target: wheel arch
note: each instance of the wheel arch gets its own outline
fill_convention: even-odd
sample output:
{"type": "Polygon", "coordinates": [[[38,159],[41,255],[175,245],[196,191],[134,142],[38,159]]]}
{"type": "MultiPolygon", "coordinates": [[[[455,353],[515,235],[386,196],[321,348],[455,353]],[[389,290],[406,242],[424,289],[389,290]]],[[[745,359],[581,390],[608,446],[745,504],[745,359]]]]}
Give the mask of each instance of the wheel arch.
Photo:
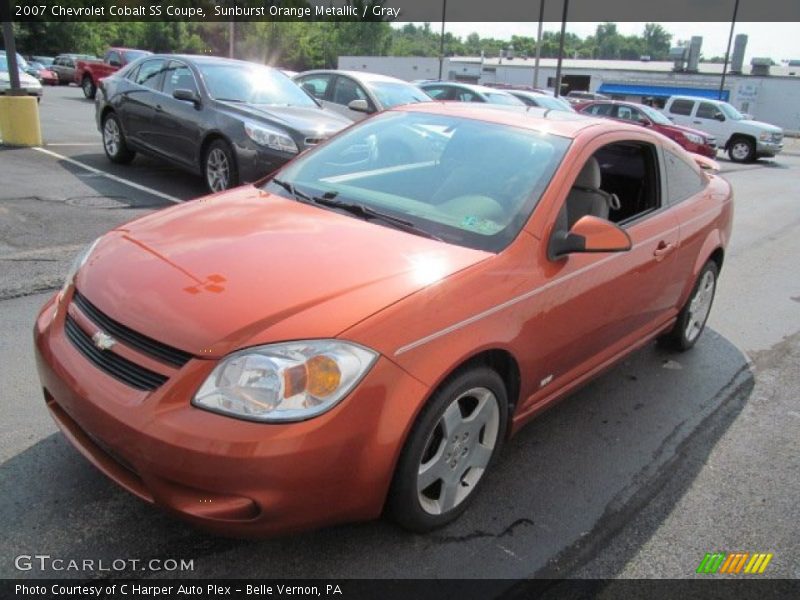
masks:
{"type": "Polygon", "coordinates": [[[236,161],[236,154],[233,150],[233,144],[230,139],[221,132],[217,130],[213,130],[208,132],[207,132],[200,145],[198,154],[196,158],[196,165],[200,173],[203,173],[204,163],[204,159],[208,148],[214,141],[219,140],[223,141],[231,147],[233,160],[236,161]]]}
{"type": "Polygon", "coordinates": [[[727,141],[724,150],[729,150],[732,144],[738,139],[745,139],[753,143],[755,148],[757,145],[757,139],[753,135],[745,133],[737,133],[730,135],[727,141]]]}

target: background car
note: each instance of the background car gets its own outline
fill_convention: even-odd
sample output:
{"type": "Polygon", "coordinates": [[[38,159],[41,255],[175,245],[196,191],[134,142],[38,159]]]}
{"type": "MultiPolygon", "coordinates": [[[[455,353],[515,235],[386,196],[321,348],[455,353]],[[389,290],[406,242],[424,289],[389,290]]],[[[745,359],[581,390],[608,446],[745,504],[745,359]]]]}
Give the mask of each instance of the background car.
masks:
{"type": "Polygon", "coordinates": [[[578,109],[582,113],[594,116],[611,118],[644,126],[652,129],[672,139],[688,151],[714,158],[717,152],[715,137],[699,130],[674,124],[657,110],[646,105],[629,102],[608,100],[610,101],[594,101],[580,105],[578,109]]]}
{"type": "Polygon", "coordinates": [[[76,64],[78,60],[97,60],[96,56],[88,54],[80,54],[67,53],[60,54],[54,59],[50,70],[54,71],[57,75],[59,80],[59,85],[68,85],[74,81],[76,64]]]}
{"type": "Polygon", "coordinates": [[[693,126],[716,138],[718,145],[728,152],[730,159],[735,162],[751,162],[760,157],[774,157],[783,150],[783,141],[784,133],[781,128],[768,123],[748,119],[729,103],[719,100],[686,96],[673,96],[668,99],[662,112],[670,121],[680,125],[693,126]]]}
{"type": "MultiPolygon", "coordinates": [[[[17,53],[17,65],[18,67],[20,88],[28,95],[37,97],[37,99],[41,99],[43,92],[41,84],[38,79],[28,74],[25,70],[28,66],[27,61],[17,53]]],[[[0,95],[5,95],[11,86],[9,68],[6,53],[5,51],[0,51],[0,95]]]]}
{"type": "Polygon", "coordinates": [[[574,105],[578,105],[588,101],[599,100],[610,100],[610,97],[600,93],[574,90],[569,92],[564,98],[570,103],[574,105]]]}
{"type": "Polygon", "coordinates": [[[50,56],[37,55],[33,55],[28,58],[32,62],[37,62],[41,64],[45,67],[50,67],[54,61],[54,57],[50,56]]]}
{"type": "Polygon", "coordinates": [[[105,153],[112,162],[129,163],[138,151],[166,159],[191,172],[203,175],[210,191],[215,192],[263,177],[307,148],[319,143],[350,123],[347,119],[324,109],[287,77],[275,69],[243,61],[203,56],[153,55],[142,58],[102,80],[96,102],[96,120],[103,137],[105,153]]]}
{"type": "Polygon", "coordinates": [[[513,89],[508,89],[507,92],[529,106],[533,106],[552,110],[556,110],[570,112],[575,112],[574,108],[566,101],[561,98],[557,98],[551,95],[538,92],[513,89]]]}
{"type": "MultiPolygon", "coordinates": [[[[109,477],[141,498],[221,535],[259,536],[387,515],[412,531],[428,531],[458,518],[485,482],[507,438],[556,401],[655,338],[681,351],[697,343],[710,311],[732,224],[731,186],[722,178],[700,170],[697,159],[659,133],[633,125],[561,112],[460,103],[420,103],[382,112],[302,155],[261,183],[156,212],[103,235],[78,256],[63,286],[43,307],[34,329],[36,361],[48,410],[71,442],[109,477]],[[412,152],[387,166],[380,148],[400,138],[412,152]]],[[[495,498],[521,493],[517,487],[494,492],[495,498]]]]}
{"type": "Polygon", "coordinates": [[[124,66],[144,56],[152,54],[151,52],[142,50],[125,48],[113,47],[106,52],[102,60],[96,60],[80,59],[76,61],[73,81],[82,88],[84,95],[87,99],[94,99],[99,80],[115,72],[124,66]]]}
{"type": "Polygon", "coordinates": [[[522,101],[516,98],[506,91],[485,86],[453,82],[437,82],[421,84],[421,88],[434,100],[468,102],[485,103],[507,105],[523,105],[522,101]]]}
{"type": "Polygon", "coordinates": [[[58,85],[58,76],[52,71],[40,63],[32,61],[33,62],[29,62],[25,72],[34,77],[44,85],[58,85]]]}
{"type": "Polygon", "coordinates": [[[360,120],[371,114],[404,104],[430,101],[429,97],[417,87],[405,81],[388,76],[364,72],[329,70],[315,70],[304,72],[294,77],[294,81],[325,107],[341,114],[354,121],[360,120]]]}

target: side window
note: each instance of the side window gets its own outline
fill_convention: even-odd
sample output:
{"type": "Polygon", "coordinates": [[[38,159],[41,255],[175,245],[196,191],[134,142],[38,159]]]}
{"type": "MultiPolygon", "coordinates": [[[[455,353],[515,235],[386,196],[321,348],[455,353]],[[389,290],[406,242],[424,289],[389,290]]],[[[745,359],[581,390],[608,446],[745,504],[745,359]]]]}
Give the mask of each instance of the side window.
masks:
{"type": "Polygon", "coordinates": [[[652,145],[636,141],[608,144],[597,150],[584,165],[576,179],[559,214],[557,228],[568,231],[582,216],[595,216],[624,226],[661,207],[658,161],[655,149],[652,145]]]}
{"type": "Polygon", "coordinates": [[[158,89],[161,78],[164,68],[165,61],[161,59],[156,59],[143,62],[140,66],[134,83],[153,89],[158,89]]]}
{"type": "Polygon", "coordinates": [[[140,65],[138,65],[133,68],[129,69],[125,75],[125,78],[131,81],[136,81],[139,73],[140,65]]]}
{"type": "Polygon", "coordinates": [[[331,75],[310,75],[310,76],[299,79],[298,84],[309,94],[318,99],[325,99],[332,77],[331,75]]]}
{"type": "Polygon", "coordinates": [[[637,121],[636,111],[627,106],[622,105],[618,105],[616,108],[616,114],[617,118],[626,120],[631,121],[637,121]]]}
{"type": "Polygon", "coordinates": [[[122,60],[119,52],[115,51],[109,51],[107,58],[107,62],[109,65],[122,66],[122,60]]]}
{"type": "Polygon", "coordinates": [[[197,95],[198,91],[194,76],[188,66],[184,64],[172,61],[165,71],[163,87],[163,92],[171,96],[176,89],[191,90],[197,95]]]}
{"type": "Polygon", "coordinates": [[[669,111],[671,114],[675,114],[687,116],[691,115],[692,110],[694,105],[694,101],[690,100],[680,99],[675,99],[670,106],[669,111]]]}
{"type": "Polygon", "coordinates": [[[348,77],[339,76],[336,80],[332,102],[345,106],[356,99],[368,100],[367,95],[357,83],[348,77]]]}
{"type": "Polygon", "coordinates": [[[484,100],[477,95],[472,92],[467,90],[463,90],[459,89],[456,93],[455,99],[462,102],[483,102],[484,100]]]}
{"type": "Polygon", "coordinates": [[[723,117],[719,120],[724,120],[724,116],[720,110],[713,104],[706,102],[701,102],[697,110],[696,117],[698,118],[713,119],[717,119],[721,116],[723,117]]]}
{"type": "Polygon", "coordinates": [[[610,115],[613,107],[613,105],[607,104],[595,104],[590,107],[587,112],[593,115],[606,116],[610,115]]]}
{"type": "Polygon", "coordinates": [[[448,93],[448,89],[444,87],[429,87],[424,90],[429,96],[435,100],[443,100],[447,99],[448,93]]]}
{"type": "Polygon", "coordinates": [[[668,199],[670,204],[676,204],[702,191],[706,187],[706,182],[704,177],[697,167],[689,164],[682,158],[668,150],[664,150],[665,162],[665,167],[667,179],[668,199]]]}

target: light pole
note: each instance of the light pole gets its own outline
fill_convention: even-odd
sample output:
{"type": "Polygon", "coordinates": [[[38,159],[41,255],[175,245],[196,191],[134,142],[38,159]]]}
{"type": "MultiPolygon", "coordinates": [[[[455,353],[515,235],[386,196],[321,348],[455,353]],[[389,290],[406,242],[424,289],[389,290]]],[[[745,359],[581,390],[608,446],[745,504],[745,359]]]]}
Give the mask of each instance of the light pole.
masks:
{"type": "Polygon", "coordinates": [[[561,74],[563,53],[565,37],[565,29],[567,18],[569,0],[563,0],[563,7],[561,29],[557,67],[554,93],[555,97],[560,97],[561,79],[561,74]]]}
{"type": "Polygon", "coordinates": [[[534,72],[533,85],[534,88],[538,88],[538,82],[541,47],[543,20],[545,0],[540,0],[540,6],[538,28],[536,48],[534,72]]]}
{"type": "Polygon", "coordinates": [[[447,0],[443,0],[442,9],[442,21],[440,41],[439,68],[438,80],[441,81],[442,77],[444,54],[444,38],[445,30],[446,12],[446,8],[447,0]]]}
{"type": "Polygon", "coordinates": [[[733,35],[736,21],[739,3],[739,0],[735,0],[735,4],[728,41],[722,73],[718,97],[719,100],[723,100],[723,94],[727,68],[729,60],[730,50],[733,35]]]}

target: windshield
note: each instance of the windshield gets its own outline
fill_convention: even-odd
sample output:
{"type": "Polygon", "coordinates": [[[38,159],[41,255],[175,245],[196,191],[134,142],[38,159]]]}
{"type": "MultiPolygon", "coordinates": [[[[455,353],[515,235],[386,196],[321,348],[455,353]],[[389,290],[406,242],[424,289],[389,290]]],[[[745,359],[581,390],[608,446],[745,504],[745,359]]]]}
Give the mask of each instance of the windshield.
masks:
{"type": "Polygon", "coordinates": [[[658,111],[651,107],[644,105],[637,107],[648,117],[654,122],[658,124],[665,125],[674,125],[668,118],[658,111]]]}
{"type": "Polygon", "coordinates": [[[726,116],[728,118],[732,120],[743,120],[746,118],[740,112],[731,105],[722,101],[719,105],[719,107],[726,116]]]}
{"type": "Polygon", "coordinates": [[[217,100],[276,106],[294,106],[317,107],[316,103],[288,77],[276,70],[255,65],[224,63],[201,63],[197,65],[211,97],[217,100]]]}
{"type": "Polygon", "coordinates": [[[370,209],[403,220],[428,235],[451,243],[494,252],[500,251],[516,237],[541,197],[570,143],[566,138],[488,122],[415,112],[390,112],[383,113],[345,131],[324,145],[299,157],[276,175],[276,182],[270,181],[265,186],[269,191],[291,198],[297,196],[308,201],[312,198],[362,205],[370,209]]]}
{"type": "Polygon", "coordinates": [[[142,57],[151,54],[146,51],[132,50],[128,50],[123,52],[127,62],[132,62],[142,57]]]}
{"type": "Polygon", "coordinates": [[[535,101],[539,107],[545,108],[553,110],[558,110],[572,112],[576,112],[569,103],[561,99],[547,96],[536,96],[535,101]]]}
{"type": "Polygon", "coordinates": [[[489,103],[505,105],[515,105],[513,106],[525,105],[522,101],[515,97],[509,94],[492,92],[486,92],[484,95],[489,103]]]}
{"type": "MultiPolygon", "coordinates": [[[[0,71],[8,71],[8,65],[7,56],[4,51],[0,56],[0,71]]],[[[28,65],[27,61],[21,56],[17,53],[17,66],[20,71],[26,69],[28,65]]]]}
{"type": "Polygon", "coordinates": [[[389,108],[400,105],[414,103],[431,101],[431,98],[424,92],[415,86],[399,82],[380,82],[369,82],[369,86],[384,108],[389,108]]]}

